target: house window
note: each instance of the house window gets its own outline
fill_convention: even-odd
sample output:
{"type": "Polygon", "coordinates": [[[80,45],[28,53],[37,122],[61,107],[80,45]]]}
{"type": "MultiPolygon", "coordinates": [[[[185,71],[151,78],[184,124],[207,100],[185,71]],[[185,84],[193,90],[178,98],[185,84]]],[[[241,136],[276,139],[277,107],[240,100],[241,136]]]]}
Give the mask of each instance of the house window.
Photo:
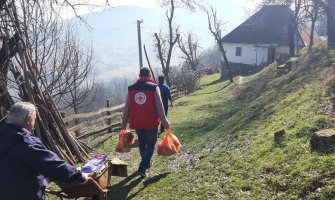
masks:
{"type": "Polygon", "coordinates": [[[236,51],[235,56],[241,56],[242,52],[242,47],[236,47],[236,51]]]}

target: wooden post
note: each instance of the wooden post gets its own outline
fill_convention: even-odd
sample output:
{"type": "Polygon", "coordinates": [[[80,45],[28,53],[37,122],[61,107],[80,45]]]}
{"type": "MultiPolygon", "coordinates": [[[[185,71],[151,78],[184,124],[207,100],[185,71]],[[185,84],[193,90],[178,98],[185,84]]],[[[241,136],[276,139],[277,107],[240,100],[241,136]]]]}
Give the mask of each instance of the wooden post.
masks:
{"type": "MultiPolygon", "coordinates": [[[[110,102],[109,98],[108,100],[107,98],[106,103],[107,108],[110,108],[111,107],[110,102]]],[[[107,121],[108,126],[112,126],[111,125],[111,118],[108,118],[107,121]]],[[[112,128],[110,127],[108,129],[108,133],[111,133],[112,132],[112,128]]],[[[111,115],[111,112],[109,111],[108,110],[107,115],[111,115]]]]}
{"type": "MultiPolygon", "coordinates": [[[[64,112],[62,112],[60,113],[62,118],[64,119],[66,117],[66,113],[64,112]]],[[[68,126],[68,122],[65,122],[65,125],[68,126]]]]}

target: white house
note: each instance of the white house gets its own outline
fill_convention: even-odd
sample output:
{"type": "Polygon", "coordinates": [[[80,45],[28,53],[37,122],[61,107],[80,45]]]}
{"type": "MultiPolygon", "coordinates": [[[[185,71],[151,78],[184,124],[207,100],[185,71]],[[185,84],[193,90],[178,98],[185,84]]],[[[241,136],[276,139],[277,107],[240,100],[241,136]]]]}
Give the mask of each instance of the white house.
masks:
{"type": "MultiPolygon", "coordinates": [[[[229,62],[234,63],[240,63],[250,65],[258,65],[271,63],[279,56],[284,56],[289,54],[289,35],[288,33],[290,20],[293,14],[289,6],[283,5],[268,5],[263,7],[257,12],[240,25],[222,38],[223,45],[229,62]]],[[[299,30],[295,30],[295,48],[301,48],[306,46],[306,40],[309,40],[309,31],[306,31],[307,26],[300,26],[299,30]]]]}

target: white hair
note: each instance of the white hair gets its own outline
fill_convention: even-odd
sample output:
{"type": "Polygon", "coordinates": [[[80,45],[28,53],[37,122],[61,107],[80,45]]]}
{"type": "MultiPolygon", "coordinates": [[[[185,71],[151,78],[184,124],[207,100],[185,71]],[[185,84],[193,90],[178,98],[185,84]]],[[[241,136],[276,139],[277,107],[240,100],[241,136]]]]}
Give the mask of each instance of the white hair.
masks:
{"type": "Polygon", "coordinates": [[[34,116],[32,115],[36,114],[36,107],[32,104],[28,102],[18,102],[11,106],[11,107],[8,113],[7,118],[7,122],[19,125],[22,125],[26,117],[30,116],[34,116]]]}

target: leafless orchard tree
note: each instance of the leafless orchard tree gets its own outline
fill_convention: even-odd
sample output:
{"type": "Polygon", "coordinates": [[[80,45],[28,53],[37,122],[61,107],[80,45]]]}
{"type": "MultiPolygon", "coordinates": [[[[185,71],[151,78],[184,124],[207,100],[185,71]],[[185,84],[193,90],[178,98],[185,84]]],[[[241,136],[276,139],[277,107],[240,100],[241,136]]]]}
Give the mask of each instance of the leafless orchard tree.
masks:
{"type": "Polygon", "coordinates": [[[184,37],[180,37],[178,41],[178,45],[179,49],[183,52],[184,56],[182,57],[185,61],[188,66],[194,71],[196,71],[200,61],[197,54],[198,49],[200,48],[198,40],[195,37],[192,33],[188,33],[186,37],[186,34],[184,37]],[[183,40],[183,38],[186,38],[186,41],[183,40]]]}
{"type": "Polygon", "coordinates": [[[156,39],[156,41],[155,45],[157,49],[158,57],[160,61],[162,69],[162,71],[166,79],[166,83],[171,87],[171,83],[169,75],[170,69],[170,64],[174,45],[177,43],[179,36],[179,26],[178,26],[174,28],[173,25],[173,20],[175,8],[175,2],[174,0],[170,0],[170,3],[169,8],[166,12],[166,16],[168,21],[168,34],[164,34],[161,30],[159,34],[155,33],[154,35],[156,39]]]}
{"type": "Polygon", "coordinates": [[[156,40],[155,45],[157,52],[157,56],[160,61],[163,73],[166,79],[166,83],[171,87],[171,83],[169,75],[170,71],[170,66],[173,49],[178,40],[180,35],[179,32],[179,26],[173,24],[174,14],[176,6],[183,6],[191,11],[195,11],[195,10],[200,4],[201,0],[161,0],[160,2],[163,7],[169,7],[165,13],[168,21],[168,33],[163,33],[161,30],[159,33],[155,33],[154,36],[156,40]]]}
{"type": "Polygon", "coordinates": [[[224,60],[224,65],[222,61],[221,66],[221,79],[225,78],[224,77],[225,69],[226,66],[230,82],[232,83],[234,82],[233,79],[230,65],[226,55],[226,52],[221,41],[222,37],[222,31],[224,24],[224,22],[217,17],[217,11],[212,7],[211,7],[208,9],[204,8],[204,10],[207,15],[209,30],[214,38],[215,40],[215,42],[219,49],[224,60]]]}

